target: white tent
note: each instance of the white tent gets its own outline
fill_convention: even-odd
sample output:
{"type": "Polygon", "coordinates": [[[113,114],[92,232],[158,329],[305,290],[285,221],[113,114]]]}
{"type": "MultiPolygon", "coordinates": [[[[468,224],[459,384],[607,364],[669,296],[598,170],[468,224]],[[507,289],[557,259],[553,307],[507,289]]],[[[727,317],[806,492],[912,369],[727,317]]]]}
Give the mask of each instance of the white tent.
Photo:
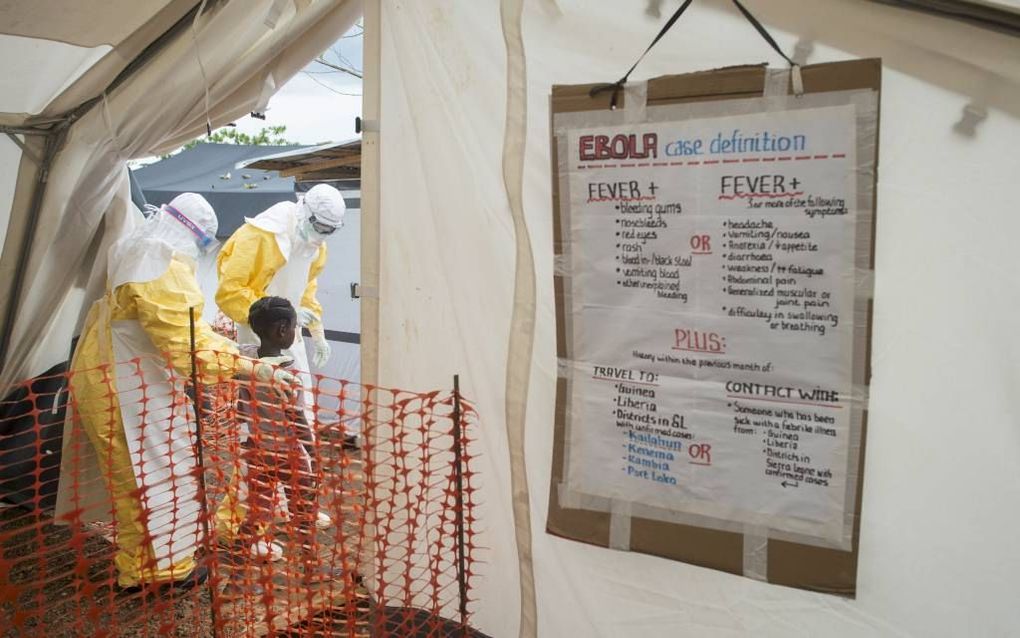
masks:
{"type": "MultiPolygon", "coordinates": [[[[1013,319],[1020,304],[1013,233],[1020,229],[1012,183],[1020,173],[1020,41],[1013,35],[950,17],[993,7],[1016,23],[1016,3],[898,3],[940,6],[942,16],[861,0],[747,2],[786,50],[814,62],[870,57],[884,59],[872,378],[857,595],[853,600],[785,588],[658,558],[582,545],[546,534],[556,372],[549,123],[551,85],[615,81],[631,65],[679,2],[548,0],[456,3],[387,0],[366,7],[366,55],[363,284],[378,287],[378,300],[363,299],[363,373],[366,380],[401,387],[447,386],[455,372],[480,411],[481,544],[488,562],[476,582],[476,626],[494,636],[759,636],[1016,635],[1020,628],[1020,553],[1015,538],[1020,519],[1020,413],[1013,399],[1020,346],[1013,319]]],[[[784,65],[726,0],[699,0],[641,65],[632,79],[766,61],[784,65]]]]}
{"type": "MultiPolygon", "coordinates": [[[[555,360],[548,101],[551,85],[615,80],[632,63],[676,2],[551,0],[461,1],[386,0],[366,3],[365,165],[363,183],[363,379],[413,389],[448,386],[455,372],[479,410],[480,536],[486,559],[474,581],[475,625],[493,636],[568,636],[1011,635],[1020,627],[1020,553],[1013,537],[1020,520],[1020,413],[1013,402],[1019,344],[1011,320],[1020,303],[1012,238],[1019,224],[1011,186],[1020,172],[1020,47],[1016,38],[986,26],[861,0],[775,1],[750,3],[787,52],[799,47],[809,62],[878,56],[884,59],[873,366],[857,599],[849,600],[794,590],[652,557],[597,548],[552,537],[544,533],[551,457],[555,360]]],[[[115,1],[19,0],[0,7],[0,47],[7,67],[0,81],[0,149],[0,179],[2,384],[32,376],[65,359],[84,306],[102,286],[104,248],[130,219],[126,159],[166,149],[262,105],[274,90],[349,27],[362,9],[358,0],[203,0],[115,1]]],[[[725,0],[701,0],[639,68],[635,78],[777,59],[725,0]]],[[[925,2],[962,15],[1016,18],[1016,2],[925,2]]]]}

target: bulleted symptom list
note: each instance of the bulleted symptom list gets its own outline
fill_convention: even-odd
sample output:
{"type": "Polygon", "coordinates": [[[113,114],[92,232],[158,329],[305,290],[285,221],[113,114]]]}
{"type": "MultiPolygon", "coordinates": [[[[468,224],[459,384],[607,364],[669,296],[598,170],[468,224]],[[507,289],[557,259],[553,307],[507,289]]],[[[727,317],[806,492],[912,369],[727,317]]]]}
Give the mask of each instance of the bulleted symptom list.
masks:
{"type": "Polygon", "coordinates": [[[563,311],[568,313],[569,358],[561,361],[561,374],[569,378],[566,485],[573,493],[640,505],[671,520],[715,521],[717,528],[756,526],[822,545],[845,546],[850,538],[846,516],[856,477],[847,475],[859,435],[852,414],[856,396],[852,371],[861,334],[860,251],[870,251],[870,239],[860,242],[857,107],[853,102],[726,115],[669,117],[669,106],[649,110],[657,121],[594,126],[568,114],[555,122],[564,249],[559,267],[566,283],[563,311]]]}

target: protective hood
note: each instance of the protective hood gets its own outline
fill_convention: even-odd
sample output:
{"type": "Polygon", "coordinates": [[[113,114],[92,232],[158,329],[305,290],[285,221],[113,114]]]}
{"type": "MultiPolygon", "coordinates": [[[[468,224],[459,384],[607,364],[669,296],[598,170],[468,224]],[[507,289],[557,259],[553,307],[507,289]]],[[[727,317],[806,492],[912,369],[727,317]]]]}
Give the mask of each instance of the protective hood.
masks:
{"type": "Polygon", "coordinates": [[[126,283],[143,283],[157,279],[165,273],[175,254],[194,263],[201,252],[214,246],[218,221],[214,210],[203,196],[193,193],[183,193],[161,208],[152,208],[148,217],[137,226],[131,233],[114,244],[110,249],[108,259],[108,278],[111,291],[126,283]]]}
{"type": "Polygon", "coordinates": [[[343,225],[343,219],[346,212],[346,204],[340,192],[335,188],[327,184],[318,184],[309,190],[300,201],[302,220],[315,220],[320,223],[337,229],[343,225]]]}
{"type": "Polygon", "coordinates": [[[289,260],[297,238],[298,212],[298,203],[292,202],[279,202],[253,218],[245,218],[245,222],[255,227],[275,235],[279,249],[285,260],[289,260]]]}

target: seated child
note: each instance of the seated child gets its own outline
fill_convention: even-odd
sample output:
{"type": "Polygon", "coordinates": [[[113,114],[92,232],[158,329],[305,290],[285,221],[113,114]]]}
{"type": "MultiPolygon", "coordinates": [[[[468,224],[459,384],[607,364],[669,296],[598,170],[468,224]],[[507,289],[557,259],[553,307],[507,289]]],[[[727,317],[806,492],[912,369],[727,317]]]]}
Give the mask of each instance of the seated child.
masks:
{"type": "MultiPolygon", "coordinates": [[[[317,508],[316,471],[310,449],[313,439],[312,431],[304,416],[300,389],[280,388],[258,382],[244,382],[239,385],[237,413],[242,423],[243,452],[242,457],[247,467],[248,509],[240,530],[241,538],[257,538],[260,532],[271,528],[279,484],[284,487],[294,529],[304,549],[309,551],[314,537],[317,508]]],[[[260,346],[241,345],[241,355],[262,360],[289,369],[294,361],[283,353],[294,341],[297,328],[296,311],[288,300],[278,297],[265,297],[254,302],[249,311],[249,324],[260,341],[260,346]]]]}

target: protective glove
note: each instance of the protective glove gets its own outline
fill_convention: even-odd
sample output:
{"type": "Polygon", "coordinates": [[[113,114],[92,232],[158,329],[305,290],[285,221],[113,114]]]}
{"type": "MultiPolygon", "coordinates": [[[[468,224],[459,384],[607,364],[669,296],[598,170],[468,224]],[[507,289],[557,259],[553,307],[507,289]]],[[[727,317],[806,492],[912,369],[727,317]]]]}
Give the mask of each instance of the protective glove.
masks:
{"type": "Polygon", "coordinates": [[[269,364],[273,366],[280,366],[284,367],[284,371],[287,372],[286,367],[292,366],[294,361],[293,357],[284,355],[273,357],[264,357],[259,360],[263,363],[269,364]]]}
{"type": "Polygon", "coordinates": [[[293,386],[299,383],[297,377],[284,368],[278,367],[269,363],[263,362],[256,366],[255,371],[257,380],[263,382],[269,382],[283,386],[293,386]]]}
{"type": "Polygon", "coordinates": [[[321,319],[316,312],[306,307],[301,306],[297,311],[297,316],[298,324],[302,327],[310,327],[317,324],[321,324],[321,319]]]}
{"type": "Polygon", "coordinates": [[[289,395],[293,393],[295,386],[299,385],[299,379],[287,370],[268,362],[239,357],[238,362],[238,375],[253,378],[257,381],[265,383],[271,383],[275,388],[283,391],[289,395]]]}
{"type": "Polygon", "coordinates": [[[317,368],[321,368],[329,359],[331,352],[331,348],[325,337],[324,328],[321,323],[309,330],[313,339],[314,346],[313,363],[317,368]]]}

